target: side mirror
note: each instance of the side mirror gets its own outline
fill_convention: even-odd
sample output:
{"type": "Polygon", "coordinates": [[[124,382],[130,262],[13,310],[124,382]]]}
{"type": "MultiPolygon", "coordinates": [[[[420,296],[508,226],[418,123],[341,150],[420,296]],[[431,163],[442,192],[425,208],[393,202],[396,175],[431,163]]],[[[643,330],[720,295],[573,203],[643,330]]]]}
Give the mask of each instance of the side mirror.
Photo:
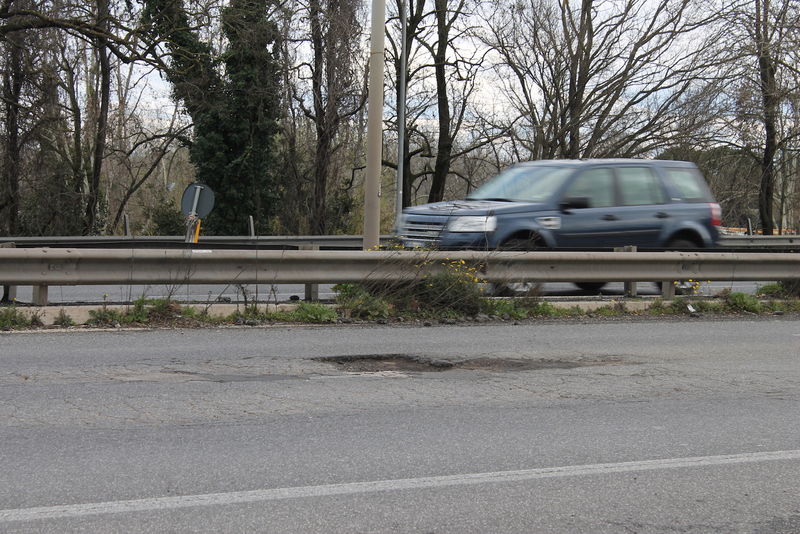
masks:
{"type": "Polygon", "coordinates": [[[574,209],[585,209],[590,207],[589,197],[566,197],[561,201],[559,205],[559,209],[564,213],[568,213],[574,209]]]}

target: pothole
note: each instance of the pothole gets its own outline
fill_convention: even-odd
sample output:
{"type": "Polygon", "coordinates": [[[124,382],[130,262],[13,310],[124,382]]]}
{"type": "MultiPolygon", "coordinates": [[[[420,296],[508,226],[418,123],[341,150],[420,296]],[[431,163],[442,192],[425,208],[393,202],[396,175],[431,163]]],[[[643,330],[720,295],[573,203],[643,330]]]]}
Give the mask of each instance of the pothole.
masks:
{"type": "Polygon", "coordinates": [[[452,370],[467,370],[501,372],[507,372],[552,369],[569,369],[581,367],[605,365],[619,365],[623,361],[619,358],[607,357],[602,359],[588,360],[540,359],[516,358],[490,358],[486,357],[471,359],[444,359],[412,354],[382,354],[373,355],[334,356],[314,358],[315,360],[331,364],[346,372],[378,372],[387,371],[410,372],[440,372],[452,370]]]}

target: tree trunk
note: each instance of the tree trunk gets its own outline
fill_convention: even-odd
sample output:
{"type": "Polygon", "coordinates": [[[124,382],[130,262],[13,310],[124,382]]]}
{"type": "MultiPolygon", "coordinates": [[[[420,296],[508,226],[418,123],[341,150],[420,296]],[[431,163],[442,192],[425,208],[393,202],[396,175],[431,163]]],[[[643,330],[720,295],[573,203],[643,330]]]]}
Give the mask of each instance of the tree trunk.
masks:
{"type": "Polygon", "coordinates": [[[23,81],[23,74],[22,56],[23,44],[17,39],[8,34],[6,42],[10,53],[7,58],[7,64],[3,79],[3,98],[5,106],[6,126],[6,133],[1,190],[4,194],[0,198],[0,232],[13,236],[19,232],[19,194],[20,172],[19,117],[20,103],[23,81]]]}
{"type": "MultiPolygon", "coordinates": [[[[90,234],[96,231],[101,174],[106,144],[110,94],[111,74],[110,64],[107,46],[107,38],[103,35],[99,35],[94,39],[100,70],[100,97],[93,159],[87,198],[84,225],[84,234],[90,234]]],[[[109,11],[108,0],[97,0],[97,25],[104,31],[108,31],[109,11]]]]}
{"type": "MultiPolygon", "coordinates": [[[[593,34],[592,17],[592,10],[593,0],[582,0],[579,23],[575,37],[575,49],[570,58],[570,69],[569,92],[566,112],[567,118],[568,142],[565,157],[575,159],[581,157],[581,134],[580,130],[585,104],[585,93],[589,78],[593,34]]],[[[572,13],[566,12],[563,16],[573,24],[572,13]]],[[[568,4],[561,9],[569,10],[568,4]]]]}
{"type": "MultiPolygon", "coordinates": [[[[325,57],[326,53],[322,25],[322,20],[324,16],[319,0],[311,0],[309,7],[311,34],[311,41],[313,53],[312,90],[316,141],[313,174],[314,191],[311,218],[311,230],[313,235],[324,235],[326,231],[326,203],[330,148],[331,140],[329,134],[328,116],[323,87],[325,83],[325,57]]],[[[328,94],[326,98],[330,99],[333,95],[328,94]]]]}
{"type": "Polygon", "coordinates": [[[446,181],[450,167],[453,141],[450,131],[450,112],[447,82],[446,77],[446,57],[449,29],[447,19],[447,0],[435,0],[438,35],[438,39],[434,58],[438,105],[438,132],[437,153],[431,187],[429,194],[428,203],[437,202],[443,200],[446,181]]]}
{"type": "MultiPolygon", "coordinates": [[[[423,19],[424,0],[407,0],[406,5],[408,10],[407,17],[407,23],[405,39],[405,48],[408,54],[409,54],[423,19]]],[[[402,142],[403,165],[402,188],[402,208],[412,206],[412,193],[413,179],[411,171],[411,159],[409,147],[410,136],[407,127],[402,142]]],[[[409,83],[409,76],[408,69],[406,69],[406,79],[397,83],[405,83],[406,91],[409,83]]],[[[401,68],[398,60],[396,67],[396,76],[399,81],[401,68]]],[[[399,91],[397,91],[397,106],[398,114],[402,104],[399,99],[399,91]]]]}
{"type": "Polygon", "coordinates": [[[775,72],[775,65],[771,50],[769,19],[769,0],[755,0],[755,32],[763,116],[765,131],[764,153],[761,162],[761,179],[759,195],[759,211],[763,235],[772,235],[774,230],[774,216],[773,212],[774,196],[774,182],[775,170],[774,159],[777,149],[776,121],[778,100],[775,72]]]}

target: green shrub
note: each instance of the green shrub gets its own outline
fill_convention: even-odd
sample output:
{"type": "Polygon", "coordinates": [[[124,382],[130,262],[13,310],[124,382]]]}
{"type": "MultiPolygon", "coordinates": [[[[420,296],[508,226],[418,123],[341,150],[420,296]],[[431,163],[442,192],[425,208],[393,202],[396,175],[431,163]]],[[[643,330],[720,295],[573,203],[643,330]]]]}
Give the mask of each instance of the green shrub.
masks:
{"type": "Polygon", "coordinates": [[[28,326],[33,327],[40,327],[45,326],[42,319],[42,315],[40,311],[34,311],[29,317],[28,322],[28,326]]]}
{"type": "Polygon", "coordinates": [[[463,260],[446,260],[441,263],[443,270],[437,273],[407,282],[369,282],[361,284],[341,284],[334,287],[337,292],[337,303],[344,313],[356,318],[376,319],[388,316],[391,309],[400,314],[408,314],[423,317],[454,317],[479,314],[484,307],[483,293],[480,285],[482,281],[478,275],[478,268],[467,263],[463,260]]]}
{"type": "Polygon", "coordinates": [[[791,280],[784,280],[779,283],[782,289],[782,295],[789,297],[800,297],[800,279],[795,279],[791,280]]]}
{"type": "Polygon", "coordinates": [[[758,313],[762,311],[762,307],[761,304],[755,296],[736,292],[731,292],[725,296],[725,307],[731,311],[741,311],[753,313],[758,313]]]}
{"type": "Polygon", "coordinates": [[[31,326],[31,322],[26,315],[22,313],[14,306],[9,306],[11,307],[0,308],[0,328],[7,329],[12,329],[25,328],[31,326]]]}
{"type": "Polygon", "coordinates": [[[88,324],[98,326],[109,326],[125,322],[123,314],[116,310],[110,309],[105,306],[96,310],[89,310],[89,314],[90,318],[87,322],[88,324]]]}
{"type": "Polygon", "coordinates": [[[126,323],[147,323],[151,321],[168,321],[174,318],[182,312],[181,306],[176,302],[166,299],[147,299],[143,297],[133,301],[133,307],[127,309],[125,313],[121,315],[121,322],[126,323]]]}
{"type": "Polygon", "coordinates": [[[169,299],[151,299],[148,301],[149,307],[147,311],[148,320],[168,320],[174,318],[176,315],[181,313],[181,306],[176,302],[169,299]]]}
{"type": "Polygon", "coordinates": [[[63,309],[60,309],[58,314],[52,323],[57,326],[64,327],[64,328],[74,326],[74,322],[71,316],[63,309]]]}
{"type": "Polygon", "coordinates": [[[760,286],[757,290],[757,295],[762,296],[767,296],[778,297],[783,296],[784,292],[784,288],[782,284],[778,282],[774,283],[771,283],[760,286]]]}
{"type": "Polygon", "coordinates": [[[146,214],[151,220],[149,227],[144,229],[146,234],[153,235],[165,235],[169,236],[178,235],[183,235],[186,230],[185,218],[182,213],[180,208],[173,199],[167,198],[161,198],[156,206],[146,212],[146,214]]]}
{"type": "Polygon", "coordinates": [[[126,322],[143,323],[147,322],[149,318],[147,307],[147,301],[143,297],[138,299],[133,302],[133,308],[129,309],[125,315],[126,322]]]}
{"type": "Polygon", "coordinates": [[[356,319],[360,319],[373,320],[388,317],[390,308],[388,302],[380,296],[374,294],[365,286],[361,284],[338,284],[332,288],[337,292],[336,300],[337,304],[344,314],[356,319]]]}
{"type": "Polygon", "coordinates": [[[477,283],[471,278],[460,272],[448,270],[425,278],[410,287],[411,295],[418,308],[429,310],[451,310],[459,314],[474,315],[481,312],[483,300],[483,294],[477,283]]]}

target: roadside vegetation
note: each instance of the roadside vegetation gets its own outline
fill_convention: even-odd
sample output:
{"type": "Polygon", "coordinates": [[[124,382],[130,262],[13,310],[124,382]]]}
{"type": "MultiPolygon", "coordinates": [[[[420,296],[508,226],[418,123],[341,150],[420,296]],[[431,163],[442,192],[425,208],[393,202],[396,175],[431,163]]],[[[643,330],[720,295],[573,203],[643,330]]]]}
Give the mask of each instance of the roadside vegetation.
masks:
{"type": "MultiPolygon", "coordinates": [[[[89,312],[89,318],[83,326],[112,328],[129,327],[195,327],[231,325],[252,326],[272,324],[389,323],[417,322],[428,325],[434,324],[477,323],[566,318],[661,317],[728,315],[782,315],[788,313],[800,313],[800,299],[783,283],[763,285],[756,295],[725,291],[713,296],[697,295],[678,297],[672,300],[613,300],[598,307],[565,307],[541,299],[534,291],[511,298],[489,298],[476,268],[458,260],[443,262],[444,271],[402,283],[356,283],[335,285],[337,296],[334,303],[301,302],[296,305],[279,307],[246,303],[229,315],[213,315],[211,305],[183,305],[170,299],[150,299],[142,297],[125,307],[111,306],[106,303],[89,312]],[[633,303],[647,302],[645,309],[633,303]]],[[[44,327],[41,312],[25,313],[20,306],[0,307],[0,330],[17,330],[44,327]]],[[[53,326],[65,328],[77,326],[64,308],[52,321],[53,326]]]]}
{"type": "MultiPolygon", "coordinates": [[[[678,297],[670,301],[655,298],[644,310],[634,309],[623,300],[613,301],[596,308],[564,307],[530,296],[503,298],[479,297],[464,308],[458,302],[439,307],[420,304],[413,296],[415,288],[397,298],[375,295],[370,288],[349,284],[341,290],[335,304],[302,302],[289,309],[274,311],[262,305],[250,304],[229,315],[215,315],[203,306],[182,305],[176,302],[158,299],[138,301],[125,310],[104,306],[89,312],[91,318],[82,325],[77,325],[66,310],[61,310],[51,325],[62,328],[83,327],[117,328],[130,327],[170,327],[191,328],[215,326],[257,326],[273,324],[396,323],[450,324],[463,323],[480,323],[564,318],[590,319],[620,317],[700,317],[732,315],[780,315],[800,312],[800,298],[765,298],[734,292],[712,297],[678,297]]],[[[21,330],[46,327],[40,315],[25,313],[16,306],[0,307],[0,331],[21,330]]]]}

